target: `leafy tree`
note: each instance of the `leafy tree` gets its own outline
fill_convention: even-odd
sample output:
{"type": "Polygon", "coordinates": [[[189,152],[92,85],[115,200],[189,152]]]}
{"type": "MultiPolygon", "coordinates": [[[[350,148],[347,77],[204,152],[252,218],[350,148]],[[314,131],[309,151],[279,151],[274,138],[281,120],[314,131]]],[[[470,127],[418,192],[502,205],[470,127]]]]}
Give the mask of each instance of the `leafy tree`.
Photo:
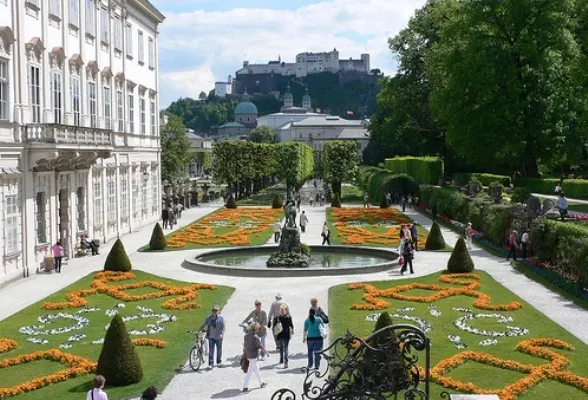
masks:
{"type": "Polygon", "coordinates": [[[341,186],[342,182],[352,181],[356,175],[359,162],[358,161],[357,144],[352,141],[343,141],[337,140],[325,142],[323,149],[323,170],[325,179],[332,185],[333,193],[337,193],[341,199],[341,186]]]}
{"type": "Polygon", "coordinates": [[[119,386],[125,386],[140,382],[143,377],[143,372],[139,357],[131,340],[121,316],[117,313],[113,318],[107,331],[104,340],[103,346],[98,360],[96,373],[104,376],[108,385],[119,386]]]}
{"type": "Polygon", "coordinates": [[[202,101],[206,101],[208,97],[207,96],[205,92],[203,91],[201,91],[198,97],[199,100],[202,101]]]}
{"type": "Polygon", "coordinates": [[[248,139],[253,142],[262,143],[275,143],[277,133],[275,129],[265,125],[263,126],[259,126],[251,130],[248,135],[248,139]]]}
{"type": "Polygon", "coordinates": [[[281,180],[285,181],[288,189],[293,188],[297,190],[301,188],[305,181],[311,178],[314,170],[314,157],[312,148],[305,144],[297,142],[286,142],[277,144],[277,158],[276,174],[281,180]]]}
{"type": "Polygon", "coordinates": [[[121,240],[118,238],[111,249],[105,261],[104,268],[105,271],[129,271],[132,269],[132,265],[121,240]]]}
{"type": "Polygon", "coordinates": [[[162,176],[163,180],[173,181],[182,178],[186,175],[187,168],[190,158],[189,147],[190,149],[190,143],[186,135],[186,128],[179,117],[171,115],[167,124],[161,130],[161,142],[162,152],[161,156],[162,164],[162,176]]]}
{"type": "Polygon", "coordinates": [[[211,159],[212,151],[201,150],[199,151],[195,151],[191,152],[190,157],[190,161],[194,161],[197,165],[198,169],[207,170],[211,168],[211,159]]]}

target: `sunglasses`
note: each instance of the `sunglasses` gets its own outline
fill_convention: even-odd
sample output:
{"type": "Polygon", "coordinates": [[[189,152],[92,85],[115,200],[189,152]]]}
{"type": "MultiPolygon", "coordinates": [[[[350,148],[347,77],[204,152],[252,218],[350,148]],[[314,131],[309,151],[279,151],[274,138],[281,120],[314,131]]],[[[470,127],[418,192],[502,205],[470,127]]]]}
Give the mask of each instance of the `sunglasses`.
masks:
{"type": "Polygon", "coordinates": [[[213,309],[212,312],[217,312],[220,310],[216,309],[213,309]]]}
{"type": "Polygon", "coordinates": [[[261,303],[256,303],[255,305],[257,306],[261,306],[261,303]]]}

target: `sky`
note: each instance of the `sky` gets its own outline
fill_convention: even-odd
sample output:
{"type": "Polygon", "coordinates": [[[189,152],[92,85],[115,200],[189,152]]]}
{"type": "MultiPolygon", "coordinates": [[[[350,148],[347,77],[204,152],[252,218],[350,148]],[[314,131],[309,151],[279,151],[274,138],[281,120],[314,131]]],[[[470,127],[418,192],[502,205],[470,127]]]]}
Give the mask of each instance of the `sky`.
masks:
{"type": "Polygon", "coordinates": [[[386,41],[404,28],[416,9],[425,4],[424,0],[182,0],[152,0],[153,4],[167,17],[160,27],[159,46],[160,87],[160,103],[163,108],[180,97],[197,97],[201,91],[208,92],[214,88],[214,81],[226,81],[229,74],[235,76],[235,71],[241,68],[244,60],[254,63],[266,63],[281,57],[282,61],[294,62],[296,54],[306,51],[330,51],[336,47],[342,59],[358,59],[361,53],[369,53],[371,57],[371,68],[378,68],[387,74],[395,72],[395,61],[386,41]]]}

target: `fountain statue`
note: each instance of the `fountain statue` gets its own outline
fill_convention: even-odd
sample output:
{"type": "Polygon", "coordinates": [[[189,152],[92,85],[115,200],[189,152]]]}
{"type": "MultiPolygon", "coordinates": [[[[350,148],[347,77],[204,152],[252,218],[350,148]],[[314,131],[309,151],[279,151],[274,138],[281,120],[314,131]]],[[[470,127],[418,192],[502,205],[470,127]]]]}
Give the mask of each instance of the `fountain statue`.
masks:
{"type": "Polygon", "coordinates": [[[281,232],[280,243],[278,247],[278,251],[273,253],[267,262],[267,267],[285,268],[301,268],[308,267],[309,255],[303,251],[300,239],[300,233],[296,225],[296,207],[293,198],[286,201],[285,212],[285,223],[281,232]]]}

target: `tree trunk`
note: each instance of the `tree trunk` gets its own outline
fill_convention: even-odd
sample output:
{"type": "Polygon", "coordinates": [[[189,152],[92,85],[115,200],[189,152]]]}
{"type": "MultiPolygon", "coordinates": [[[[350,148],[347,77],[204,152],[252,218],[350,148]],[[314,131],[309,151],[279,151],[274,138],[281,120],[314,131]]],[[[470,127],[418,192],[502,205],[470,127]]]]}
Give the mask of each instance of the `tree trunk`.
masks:
{"type": "Polygon", "coordinates": [[[339,197],[340,200],[341,198],[341,181],[332,181],[331,184],[333,195],[336,193],[339,197]]]}

